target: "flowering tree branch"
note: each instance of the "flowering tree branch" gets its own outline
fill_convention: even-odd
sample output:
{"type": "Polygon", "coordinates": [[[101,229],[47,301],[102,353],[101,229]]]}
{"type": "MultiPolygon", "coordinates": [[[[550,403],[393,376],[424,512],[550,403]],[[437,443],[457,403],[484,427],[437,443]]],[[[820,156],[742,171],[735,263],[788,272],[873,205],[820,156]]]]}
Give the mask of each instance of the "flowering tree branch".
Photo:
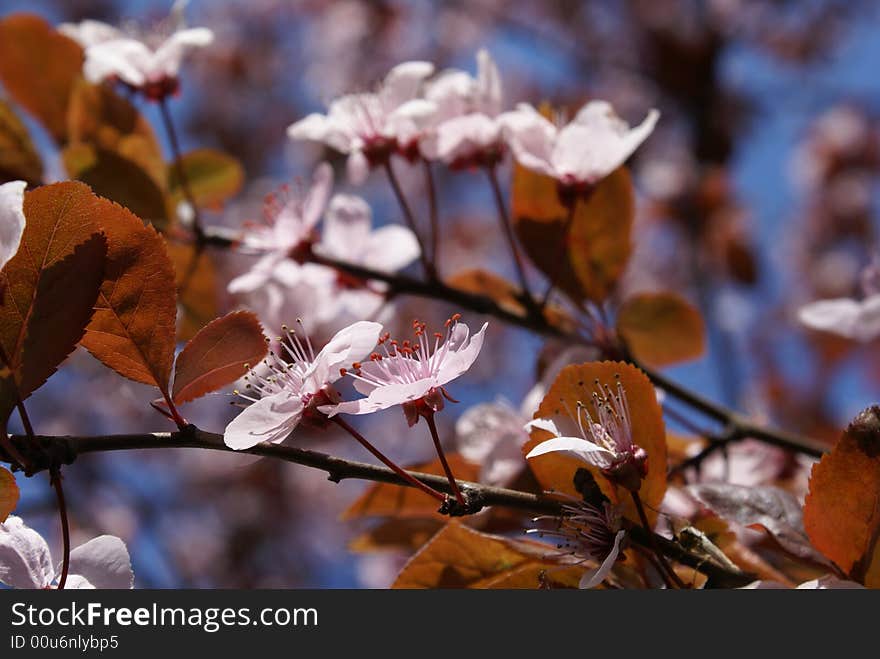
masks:
{"type": "MultiPolygon", "coordinates": [[[[411,480],[415,479],[439,491],[453,494],[450,483],[444,476],[407,471],[407,479],[388,468],[341,458],[315,451],[278,444],[261,443],[249,449],[233,450],[226,446],[222,435],[201,430],[192,424],[179,431],[91,436],[35,436],[32,440],[25,436],[10,436],[11,443],[29,458],[29,475],[58,468],[61,464],[70,464],[80,455],[102,452],[153,449],[187,448],[219,451],[238,454],[244,453],[293,463],[325,471],[329,480],[337,483],[349,478],[413,487],[411,480]]],[[[755,580],[755,575],[719,565],[687,550],[675,542],[633,523],[627,523],[625,527],[633,543],[645,548],[655,548],[666,556],[707,576],[711,585],[719,587],[738,587],[755,580]]],[[[467,496],[469,515],[491,505],[548,515],[562,515],[563,503],[549,496],[462,481],[458,485],[467,496]]],[[[14,463],[1,447],[0,461],[14,463]]]]}
{"type": "MultiPolygon", "coordinates": [[[[586,338],[551,324],[545,315],[536,309],[524,309],[523,313],[517,313],[501,306],[489,297],[450,286],[436,278],[421,280],[406,275],[383,272],[311,253],[309,260],[360,279],[382,281],[389,286],[388,296],[409,295],[448,302],[462,309],[491,316],[512,325],[518,326],[542,335],[566,340],[577,343],[588,343],[586,338]]],[[[670,395],[723,426],[725,443],[752,438],[813,457],[820,457],[828,450],[823,444],[811,438],[757,424],[741,414],[712,401],[671,380],[664,375],[640,363],[629,354],[622,357],[642,369],[653,383],[670,395]]],[[[235,238],[228,233],[211,230],[206,235],[207,244],[222,248],[231,248],[235,243],[235,238]]]]}

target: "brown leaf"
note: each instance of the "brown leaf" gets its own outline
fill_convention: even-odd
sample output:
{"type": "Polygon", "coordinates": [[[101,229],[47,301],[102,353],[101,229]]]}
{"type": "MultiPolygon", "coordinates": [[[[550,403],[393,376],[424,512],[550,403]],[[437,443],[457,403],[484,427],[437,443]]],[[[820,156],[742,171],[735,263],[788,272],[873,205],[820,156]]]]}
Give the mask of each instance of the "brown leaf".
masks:
{"type": "Polygon", "coordinates": [[[248,365],[256,365],[267,353],[267,345],[259,321],[253,313],[246,311],[236,311],[208,323],[184,348],[176,360],[173,390],[173,401],[178,404],[187,402],[232,383],[246,373],[248,365]]]}
{"type": "Polygon", "coordinates": [[[192,244],[168,243],[167,249],[175,269],[176,284],[179,296],[178,340],[185,341],[191,339],[198,331],[219,314],[218,286],[216,271],[211,253],[204,250],[199,255],[197,262],[193,265],[195,248],[192,244]],[[185,288],[180,292],[185,278],[188,278],[185,288]]]}
{"type": "Polygon", "coordinates": [[[697,358],[705,351],[705,329],[703,320],[698,310],[682,297],[674,293],[639,293],[627,299],[618,311],[617,320],[617,330],[634,356],[649,366],[658,367],[697,358]]]}
{"type": "MultiPolygon", "coordinates": [[[[540,419],[566,414],[566,409],[575,411],[579,401],[588,403],[597,380],[604,386],[615,387],[618,374],[626,393],[631,419],[633,442],[647,451],[648,472],[641,484],[639,495],[646,507],[649,519],[653,521],[666,490],[667,451],[662,413],[652,384],[642,371],[628,364],[608,361],[571,365],[563,368],[548,391],[534,416],[540,419]]],[[[529,465],[543,489],[552,490],[579,497],[573,481],[578,468],[587,468],[593,473],[603,492],[612,501],[622,503],[625,516],[635,520],[639,519],[628,491],[618,489],[605,478],[598,469],[573,458],[556,453],[549,453],[529,460],[529,465]]],[[[527,454],[537,445],[551,438],[551,433],[535,428],[531,433],[531,438],[523,447],[523,454],[527,454]]]]}
{"type": "Polygon", "coordinates": [[[688,491],[717,515],[729,521],[748,527],[766,530],[779,544],[785,550],[797,557],[819,563],[826,563],[825,559],[812,547],[804,530],[801,505],[790,492],[773,486],[758,486],[748,487],[724,483],[707,483],[688,486],[688,491]]]}
{"type": "MultiPolygon", "coordinates": [[[[524,317],[527,312],[521,300],[521,289],[497,274],[481,269],[475,268],[459,272],[448,279],[447,284],[452,287],[492,299],[499,307],[511,313],[524,317]]],[[[573,328],[572,319],[561,309],[554,305],[548,305],[544,310],[545,317],[550,324],[562,330],[567,331],[573,328]]]]}
{"type": "Polygon", "coordinates": [[[0,20],[0,80],[12,98],[37,118],[58,142],[63,142],[66,136],[68,103],[74,83],[80,78],[83,61],[83,51],[77,43],[58,32],[42,18],[33,14],[17,13],[0,20]]]}
{"type": "MultiPolygon", "coordinates": [[[[341,519],[346,520],[371,517],[418,518],[430,518],[444,520],[449,518],[437,513],[438,502],[424,493],[413,488],[383,483],[377,483],[372,485],[341,515],[341,519]]],[[[479,473],[479,466],[465,461],[463,457],[456,453],[447,453],[446,457],[452,472],[458,481],[475,481],[479,473]]],[[[438,458],[433,462],[405,467],[409,471],[438,475],[445,474],[438,458]]]]}
{"type": "Polygon", "coordinates": [[[69,176],[88,184],[95,193],[119,204],[125,207],[138,216],[159,227],[167,225],[168,217],[165,195],[148,172],[135,162],[115,152],[88,144],[81,143],[66,147],[62,152],[62,158],[69,176]]]}
{"type": "MultiPolygon", "coordinates": [[[[190,189],[196,204],[200,206],[216,207],[220,206],[240,190],[244,180],[244,172],[241,165],[235,158],[216,150],[204,148],[195,150],[183,155],[182,166],[187,177],[190,189]]],[[[183,201],[184,197],[177,171],[177,167],[171,164],[168,171],[170,192],[176,201],[183,201]]]]}
{"type": "Polygon", "coordinates": [[[808,536],[816,548],[833,561],[854,580],[870,587],[880,587],[880,486],[880,407],[873,406],[861,412],[849,426],[830,453],[825,455],[812,469],[809,489],[804,508],[804,523],[808,536]]]}
{"type": "Polygon", "coordinates": [[[512,210],[516,231],[521,243],[533,262],[577,303],[586,300],[601,302],[608,296],[626,267],[631,251],[631,232],[635,209],[632,185],[627,169],[621,167],[599,183],[588,200],[577,202],[566,249],[562,248],[567,212],[558,199],[555,180],[515,165],[512,189],[512,210]]]}
{"type": "Polygon", "coordinates": [[[15,180],[24,180],[31,186],[39,185],[42,180],[43,165],[40,156],[33,144],[25,125],[15,113],[9,104],[0,99],[0,183],[15,180]]]}
{"type": "MultiPolygon", "coordinates": [[[[0,273],[0,287],[6,289],[0,309],[0,341],[20,397],[25,398],[43,383],[75,348],[90,320],[104,273],[106,242],[98,232],[101,206],[85,185],[74,183],[57,183],[26,193],[24,204],[26,223],[19,250],[0,273]]],[[[13,383],[5,381],[4,389],[13,383]]]]}
{"type": "Polygon", "coordinates": [[[167,182],[165,178],[165,166],[160,145],[150,124],[130,102],[115,92],[108,85],[96,85],[80,79],[73,88],[67,115],[68,139],[71,144],[90,144],[102,149],[116,152],[129,158],[151,174],[159,187],[164,187],[167,182]]]}
{"type": "Polygon", "coordinates": [[[358,536],[349,543],[349,551],[360,553],[394,550],[401,550],[414,552],[424,545],[442,526],[442,522],[434,519],[395,519],[391,518],[384,521],[368,531],[358,536]]]}
{"type": "Polygon", "coordinates": [[[607,298],[624,272],[632,250],[631,232],[635,216],[635,202],[633,186],[627,169],[621,167],[598,183],[588,201],[578,203],[568,248],[568,258],[575,272],[584,295],[593,302],[601,302],[607,298]]]}
{"type": "Polygon", "coordinates": [[[4,522],[10,513],[14,511],[17,506],[20,494],[14,475],[5,468],[0,467],[0,523],[4,522]]]}
{"type": "Polygon", "coordinates": [[[541,573],[548,573],[554,583],[576,588],[586,566],[566,565],[553,558],[554,548],[545,544],[513,540],[472,530],[456,522],[448,522],[405,566],[391,587],[399,589],[442,588],[463,588],[484,589],[488,588],[535,589],[541,586],[541,573]]]}
{"type": "Polygon", "coordinates": [[[108,262],[94,315],[81,344],[106,365],[129,379],[157,387],[167,394],[174,354],[176,321],[176,299],[173,267],[168,257],[162,237],[150,226],[145,227],[142,221],[130,212],[108,200],[98,198],[104,230],[108,241],[108,262]]]}

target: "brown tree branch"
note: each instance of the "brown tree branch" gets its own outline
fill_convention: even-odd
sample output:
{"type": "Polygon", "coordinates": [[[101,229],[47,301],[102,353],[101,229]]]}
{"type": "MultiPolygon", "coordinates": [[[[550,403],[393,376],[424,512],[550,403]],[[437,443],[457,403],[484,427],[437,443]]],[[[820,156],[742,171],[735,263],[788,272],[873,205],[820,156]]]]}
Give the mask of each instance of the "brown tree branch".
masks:
{"type": "MultiPolygon", "coordinates": [[[[95,436],[36,436],[32,441],[23,436],[12,436],[10,440],[18,450],[27,455],[31,467],[29,475],[65,464],[70,464],[79,456],[92,453],[152,449],[188,448],[247,454],[276,459],[326,471],[330,480],[337,483],[346,479],[356,479],[412,487],[412,483],[388,468],[341,458],[318,452],[284,445],[263,443],[242,451],[235,451],[224,444],[222,435],[201,430],[191,425],[179,431],[95,436]]],[[[656,547],[667,556],[706,575],[712,584],[719,587],[734,587],[744,585],[756,579],[755,575],[730,569],[708,561],[704,557],[691,553],[676,543],[657,534],[652,534],[635,524],[626,524],[632,542],[644,547],[656,547]]],[[[468,513],[475,513],[485,507],[498,506],[539,514],[562,515],[564,503],[549,496],[462,481],[458,483],[468,502],[468,513]]],[[[409,476],[440,491],[453,494],[447,477],[417,472],[406,472],[409,476]]],[[[10,458],[0,447],[0,462],[11,462],[10,458]]]]}

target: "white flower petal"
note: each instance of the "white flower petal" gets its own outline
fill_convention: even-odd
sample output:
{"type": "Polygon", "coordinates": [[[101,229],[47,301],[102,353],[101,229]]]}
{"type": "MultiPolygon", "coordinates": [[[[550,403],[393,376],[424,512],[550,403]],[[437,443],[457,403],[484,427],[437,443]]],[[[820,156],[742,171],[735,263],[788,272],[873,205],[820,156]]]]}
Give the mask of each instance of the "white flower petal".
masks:
{"type": "Polygon", "coordinates": [[[374,349],[383,328],[381,324],[368,321],[359,321],[337,332],[315,358],[311,372],[307,374],[306,378],[312,381],[315,391],[326,384],[334,382],[341,377],[340,369],[350,369],[353,363],[365,359],[374,349]]]}
{"type": "Polygon", "coordinates": [[[437,376],[437,386],[442,386],[466,372],[473,364],[478,356],[483,344],[488,323],[484,323],[478,333],[468,339],[465,332],[465,340],[460,343],[456,343],[456,332],[460,333],[459,327],[467,331],[467,326],[460,322],[453,332],[453,336],[448,340],[450,344],[449,351],[441,363],[437,376]]]}
{"type": "Polygon", "coordinates": [[[153,77],[165,76],[174,77],[178,75],[181,63],[187,52],[194,48],[210,45],[214,39],[214,34],[210,29],[201,27],[180,30],[173,33],[154,53],[151,64],[152,69],[149,73],[153,77]]]}
{"type": "MultiPolygon", "coordinates": [[[[133,589],[134,579],[130,557],[125,544],[120,538],[108,535],[101,535],[73,549],[70,554],[70,574],[72,578],[75,574],[85,580],[91,587],[101,589],[133,589]]],[[[66,586],[71,586],[70,577],[66,586]]]]}
{"type": "Polygon", "coordinates": [[[301,418],[304,407],[300,399],[289,395],[286,391],[263,398],[245,408],[224,430],[224,443],[234,450],[248,449],[262,442],[276,443],[284,440],[297,426],[301,418]]]}
{"type": "Polygon", "coordinates": [[[579,584],[579,589],[590,589],[600,585],[608,575],[614,566],[619,555],[621,542],[626,532],[621,529],[616,535],[612,550],[597,570],[589,570],[583,574],[579,584]]]}
{"type": "Polygon", "coordinates": [[[27,184],[22,181],[13,181],[0,185],[0,268],[4,267],[7,262],[17,253],[25,226],[25,218],[23,209],[24,192],[27,184]]]}
{"type": "Polygon", "coordinates": [[[434,65],[425,61],[412,61],[400,64],[391,69],[385,78],[380,92],[387,107],[395,108],[417,97],[424,80],[434,73],[434,65]]]}
{"type": "Polygon", "coordinates": [[[323,161],[315,170],[310,188],[302,205],[302,214],[301,221],[303,234],[311,231],[321,218],[332,190],[334,179],[332,166],[323,161]]]}
{"type": "Polygon", "coordinates": [[[136,87],[144,85],[147,81],[145,71],[149,70],[152,53],[144,44],[134,39],[120,38],[95,45],[86,50],[83,72],[86,79],[94,83],[99,83],[108,78],[117,77],[124,82],[136,87]]]}
{"type": "Polygon", "coordinates": [[[406,227],[395,225],[390,225],[378,229],[372,232],[363,246],[360,262],[367,268],[390,273],[395,272],[413,263],[419,256],[420,251],[417,239],[411,230],[406,227]]]}
{"type": "Polygon", "coordinates": [[[5,523],[0,523],[0,582],[13,588],[24,589],[40,589],[49,586],[55,578],[55,574],[48,545],[40,534],[26,526],[18,516],[9,516],[5,523]]]}
{"type": "Polygon", "coordinates": [[[858,334],[857,327],[862,306],[856,301],[848,298],[838,298],[815,301],[800,308],[798,315],[800,322],[811,329],[833,333],[849,338],[855,339],[858,334]]]}
{"type": "Polygon", "coordinates": [[[366,201],[357,195],[336,194],[330,201],[324,221],[321,241],[318,247],[322,253],[354,263],[360,263],[360,253],[369,240],[372,221],[372,212],[366,201]]]}
{"type": "Polygon", "coordinates": [[[605,469],[616,456],[613,452],[583,438],[562,436],[541,443],[530,451],[525,457],[529,459],[553,452],[559,452],[578,459],[590,465],[605,469]]]}

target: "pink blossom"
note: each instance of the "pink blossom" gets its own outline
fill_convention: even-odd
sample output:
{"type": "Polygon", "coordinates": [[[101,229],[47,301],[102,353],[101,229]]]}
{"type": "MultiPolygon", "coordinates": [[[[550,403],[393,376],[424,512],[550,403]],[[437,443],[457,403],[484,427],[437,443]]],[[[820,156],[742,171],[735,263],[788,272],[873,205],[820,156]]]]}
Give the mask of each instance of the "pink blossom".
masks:
{"type": "Polygon", "coordinates": [[[279,343],[283,352],[281,357],[272,352],[263,363],[268,373],[253,368],[246,378],[248,383],[244,392],[235,392],[251,403],[225,428],[224,437],[225,445],[237,450],[250,448],[263,441],[276,443],[284,440],[306,416],[314,419],[317,415],[315,408],[323,412],[319,405],[338,401],[338,395],[330,385],[355,363],[367,356],[374,348],[383,327],[375,322],[360,321],[340,330],[316,355],[308,338],[301,340],[298,335],[287,327],[282,328],[286,335],[279,343]]]}
{"type": "Polygon", "coordinates": [[[502,109],[502,93],[500,76],[496,65],[487,50],[482,49],[477,54],[478,71],[475,78],[462,71],[452,70],[444,72],[426,86],[425,98],[434,103],[437,109],[432,121],[434,127],[432,131],[427,131],[421,142],[422,151],[426,157],[439,159],[453,166],[465,166],[473,164],[493,164],[500,158],[502,149],[502,128],[498,118],[502,109]]]}
{"type": "Polygon", "coordinates": [[[637,491],[647,471],[647,455],[644,449],[635,444],[632,439],[632,427],[625,392],[622,385],[618,380],[615,392],[607,384],[604,388],[597,382],[592,398],[593,417],[585,404],[578,401],[576,411],[568,409],[566,415],[553,418],[537,418],[527,424],[527,430],[538,429],[553,433],[554,438],[543,442],[530,451],[526,458],[530,459],[553,452],[561,452],[602,470],[606,477],[632,491],[637,491]]]}
{"type": "Polygon", "coordinates": [[[369,362],[354,364],[350,374],[357,392],[364,394],[366,398],[320,407],[320,411],[330,416],[338,414],[367,414],[397,405],[403,405],[409,424],[414,425],[425,410],[436,412],[444,407],[444,398],[449,398],[443,386],[466,372],[475,361],[482,347],[487,323],[472,338],[467,326],[460,322],[457,314],[448,321],[446,334],[435,333],[433,347],[429,344],[425,324],[418,321],[414,323],[416,340],[399,342],[389,339],[387,335],[380,340],[384,354],[372,353],[369,362]]]}
{"type": "Polygon", "coordinates": [[[538,383],[527,393],[518,409],[502,398],[492,402],[475,405],[464,412],[457,421],[455,431],[459,453],[468,461],[481,466],[479,481],[490,485],[501,486],[509,485],[525,466],[521,448],[530,438],[524,426],[531,418],[561,369],[566,365],[596,359],[595,349],[577,346],[565,350],[548,365],[538,383]]]}
{"type": "Polygon", "coordinates": [[[116,79],[143,92],[149,98],[160,99],[176,90],[179,71],[183,58],[190,50],[212,44],[214,37],[213,32],[206,28],[184,28],[180,14],[182,6],[173,12],[169,22],[175,24],[172,32],[167,34],[167,25],[151,33],[135,37],[101,21],[87,20],[77,24],[61,24],[59,30],[82,45],[85,50],[84,75],[91,82],[98,83],[107,79],[116,79]]]}
{"type": "Polygon", "coordinates": [[[609,103],[597,100],[586,103],[569,124],[559,127],[544,117],[531,105],[521,103],[514,111],[503,114],[499,120],[503,125],[506,138],[516,159],[521,165],[538,173],[555,178],[564,186],[579,188],[592,186],[620,166],[652,132],[659,117],[657,110],[651,110],[639,126],[632,128],[617,116],[609,103]]]}
{"type": "Polygon", "coordinates": [[[18,251],[25,226],[25,218],[23,210],[24,192],[27,184],[22,181],[13,181],[0,185],[0,268],[4,267],[7,262],[12,259],[18,251]]]}
{"type": "Polygon", "coordinates": [[[419,255],[418,241],[412,231],[400,225],[389,225],[373,230],[372,225],[372,212],[365,200],[358,196],[338,194],[331,199],[325,218],[320,241],[315,246],[315,252],[344,262],[383,272],[395,272],[411,264],[419,255]]]}
{"type": "Polygon", "coordinates": [[[398,65],[389,72],[375,93],[348,94],[330,103],[327,114],[314,113],[288,127],[288,134],[291,139],[317,141],[348,155],[348,171],[350,180],[357,185],[365,180],[370,167],[385,163],[392,153],[409,153],[416,146],[421,131],[434,112],[434,104],[419,97],[423,83],[435,70],[429,62],[413,61],[398,65]]]}
{"type": "MultiPolygon", "coordinates": [[[[43,589],[55,587],[62,568],[54,566],[48,545],[41,535],[29,527],[17,516],[9,516],[5,523],[0,523],[0,583],[19,589],[43,589]]],[[[129,554],[123,541],[115,536],[101,535],[71,550],[68,577],[64,588],[73,589],[132,589],[134,579],[129,554]]]]}
{"type": "MultiPolygon", "coordinates": [[[[329,164],[323,163],[315,169],[311,186],[307,189],[284,187],[279,195],[270,195],[264,204],[264,224],[249,223],[240,243],[245,248],[262,254],[249,271],[233,279],[228,286],[229,293],[251,292],[267,284],[285,259],[295,256],[298,249],[309,246],[316,238],[315,229],[324,211],[333,183],[333,171],[329,164]]],[[[294,267],[289,267],[285,272],[288,283],[292,283],[299,271],[294,267]]]]}

